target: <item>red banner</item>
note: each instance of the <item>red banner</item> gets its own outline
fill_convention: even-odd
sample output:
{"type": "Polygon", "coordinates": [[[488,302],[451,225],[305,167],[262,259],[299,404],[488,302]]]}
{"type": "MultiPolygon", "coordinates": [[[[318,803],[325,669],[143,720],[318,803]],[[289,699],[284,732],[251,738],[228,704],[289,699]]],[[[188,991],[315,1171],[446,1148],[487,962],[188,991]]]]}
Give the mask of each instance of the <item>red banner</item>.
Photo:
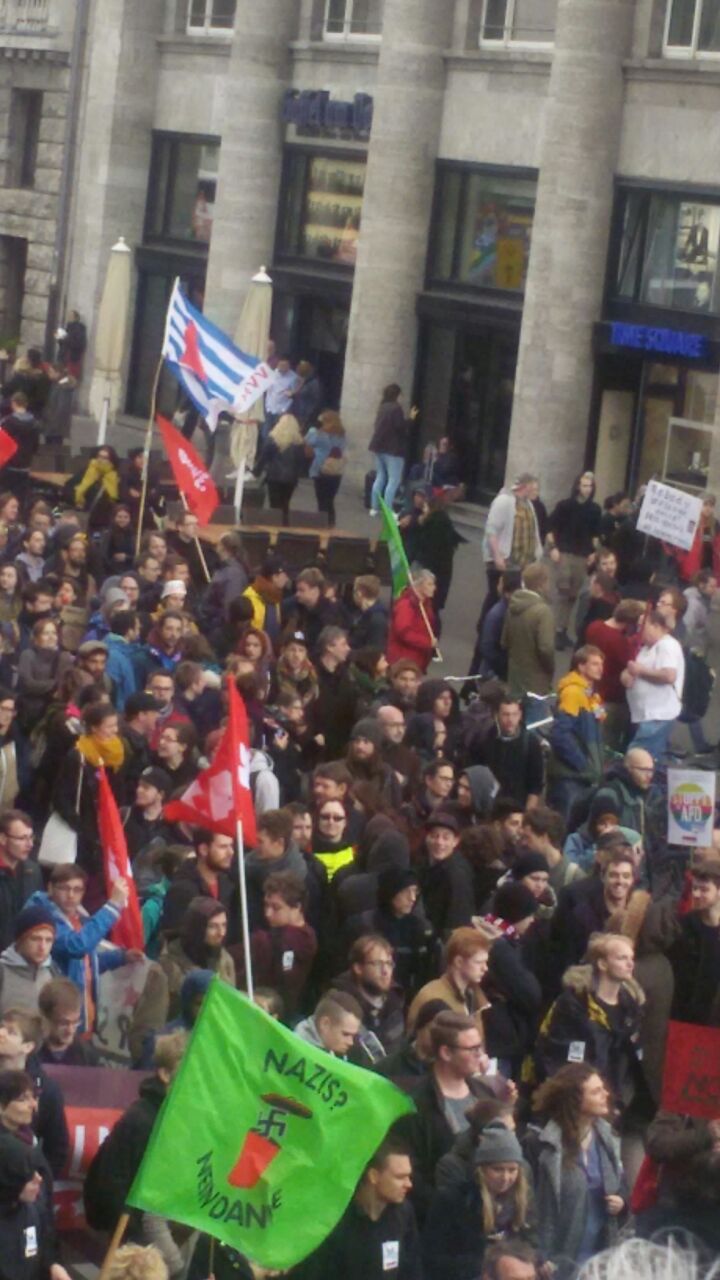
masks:
{"type": "Polygon", "coordinates": [[[144,951],[144,934],[138,897],[128,853],[125,835],[117,805],[104,768],[98,770],[99,803],[98,808],[98,826],[103,857],[106,891],[109,898],[116,879],[121,878],[127,881],[129,889],[128,902],[111,934],[112,940],[117,946],[144,951]]]}
{"type": "Polygon", "coordinates": [[[709,1119],[720,1118],[720,1029],[679,1022],[669,1022],[661,1108],[677,1114],[709,1119]]]}
{"type": "Polygon", "coordinates": [[[5,466],[18,450],[18,442],[5,430],[0,427],[0,467],[5,466]]]}
{"type": "Polygon", "coordinates": [[[172,822],[184,822],[235,837],[238,819],[242,824],[244,846],[253,846],[256,840],[255,816],[249,774],[249,729],[245,706],[233,680],[228,678],[229,722],[210,765],[198,775],[182,795],[164,806],[164,815],[172,822]]]}
{"type": "Polygon", "coordinates": [[[65,1103],[65,1114],[70,1140],[68,1163],[60,1178],[54,1182],[54,1199],[57,1229],[61,1231],[79,1230],[85,1227],[82,1189],[85,1175],[100,1145],[129,1105],[137,1099],[139,1085],[148,1073],[100,1067],[67,1067],[44,1064],[43,1070],[60,1085],[65,1103]]]}
{"type": "Polygon", "coordinates": [[[201,526],[208,524],[211,516],[219,504],[219,496],[213,481],[203,462],[190,443],[168,420],[158,414],[157,421],[178,488],[186,503],[189,510],[196,515],[201,526]]]}

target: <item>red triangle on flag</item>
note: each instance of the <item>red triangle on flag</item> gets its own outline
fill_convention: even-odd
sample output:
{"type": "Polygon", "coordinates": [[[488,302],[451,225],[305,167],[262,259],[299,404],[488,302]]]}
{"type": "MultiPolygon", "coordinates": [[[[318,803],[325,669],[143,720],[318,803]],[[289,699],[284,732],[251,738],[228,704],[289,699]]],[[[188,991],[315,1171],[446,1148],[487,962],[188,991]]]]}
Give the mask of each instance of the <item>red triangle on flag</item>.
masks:
{"type": "Polygon", "coordinates": [[[187,325],[185,332],[185,347],[179,362],[182,366],[194,373],[202,382],[206,382],[206,374],[201,355],[198,340],[198,332],[195,323],[191,320],[187,325]]]}

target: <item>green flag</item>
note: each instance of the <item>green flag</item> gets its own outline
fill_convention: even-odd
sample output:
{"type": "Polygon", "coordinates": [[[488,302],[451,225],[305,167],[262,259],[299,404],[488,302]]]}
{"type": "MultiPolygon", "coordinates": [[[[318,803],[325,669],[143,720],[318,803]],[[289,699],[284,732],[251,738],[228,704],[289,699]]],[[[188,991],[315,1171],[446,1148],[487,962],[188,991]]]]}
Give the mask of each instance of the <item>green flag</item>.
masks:
{"type": "Polygon", "coordinates": [[[381,540],[387,542],[392,574],[392,594],[395,599],[410,584],[410,569],[405,550],[395,516],[383,499],[379,497],[379,505],[383,522],[381,534],[381,540]]]}
{"type": "Polygon", "coordinates": [[[167,1217],[210,1234],[265,1268],[285,1269],[301,1261],[327,1237],[347,1207],[363,1169],[395,1120],[414,1109],[411,1100],[386,1080],[305,1043],[238,992],[217,979],[212,982],[177,1077],[169,1093],[128,1198],[130,1206],[167,1217]]]}

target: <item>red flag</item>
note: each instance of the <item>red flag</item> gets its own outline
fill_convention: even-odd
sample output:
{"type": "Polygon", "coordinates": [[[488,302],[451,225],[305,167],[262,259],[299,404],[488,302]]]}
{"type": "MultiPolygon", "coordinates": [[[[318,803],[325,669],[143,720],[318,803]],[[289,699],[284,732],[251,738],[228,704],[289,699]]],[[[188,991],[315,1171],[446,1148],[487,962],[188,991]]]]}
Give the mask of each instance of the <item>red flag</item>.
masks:
{"type": "Polygon", "coordinates": [[[117,805],[104,768],[98,769],[98,825],[103,857],[106,891],[109,897],[113,885],[118,878],[124,878],[129,884],[129,901],[111,935],[113,942],[121,947],[144,950],[144,935],[138,897],[127,849],[125,836],[117,805]]]}
{"type": "Polygon", "coordinates": [[[219,503],[219,497],[214,482],[199,456],[182,434],[166,419],[158,414],[157,421],[179,491],[184,497],[190,511],[196,515],[201,525],[206,525],[219,503]]]}
{"type": "Polygon", "coordinates": [[[242,823],[244,845],[253,846],[256,840],[255,816],[249,776],[249,733],[246,708],[231,677],[228,681],[229,711],[229,722],[210,765],[198,775],[178,800],[171,801],[164,806],[164,815],[172,822],[186,822],[235,838],[238,820],[242,823]]]}
{"type": "Polygon", "coordinates": [[[18,442],[5,430],[0,427],[0,467],[4,467],[17,451],[18,447],[18,442]]]}

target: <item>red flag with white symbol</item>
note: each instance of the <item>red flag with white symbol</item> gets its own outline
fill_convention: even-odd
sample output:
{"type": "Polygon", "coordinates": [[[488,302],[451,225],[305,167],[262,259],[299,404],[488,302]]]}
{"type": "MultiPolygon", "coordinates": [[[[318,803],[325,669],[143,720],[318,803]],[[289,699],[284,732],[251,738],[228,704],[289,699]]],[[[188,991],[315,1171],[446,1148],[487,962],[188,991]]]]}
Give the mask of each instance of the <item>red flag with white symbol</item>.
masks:
{"type": "Polygon", "coordinates": [[[106,891],[108,898],[116,880],[120,878],[127,880],[129,888],[129,900],[111,934],[112,940],[117,946],[144,951],[144,934],[138,897],[127,849],[125,835],[117,805],[105,770],[102,766],[98,771],[98,826],[102,850],[106,891]]]}
{"type": "Polygon", "coordinates": [[[158,414],[157,421],[178,489],[183,496],[190,511],[196,515],[201,525],[208,524],[211,516],[219,504],[219,496],[213,481],[202,460],[182,434],[166,419],[158,414]]]}
{"type": "Polygon", "coordinates": [[[210,765],[197,776],[179,799],[172,800],[164,806],[164,815],[170,822],[184,822],[206,828],[235,838],[238,820],[242,823],[244,844],[252,846],[256,840],[256,825],[249,773],[250,754],[248,721],[245,705],[231,677],[228,681],[229,718],[228,724],[210,765]]]}
{"type": "Polygon", "coordinates": [[[9,432],[0,427],[0,467],[5,466],[18,450],[18,443],[9,432]]]}

